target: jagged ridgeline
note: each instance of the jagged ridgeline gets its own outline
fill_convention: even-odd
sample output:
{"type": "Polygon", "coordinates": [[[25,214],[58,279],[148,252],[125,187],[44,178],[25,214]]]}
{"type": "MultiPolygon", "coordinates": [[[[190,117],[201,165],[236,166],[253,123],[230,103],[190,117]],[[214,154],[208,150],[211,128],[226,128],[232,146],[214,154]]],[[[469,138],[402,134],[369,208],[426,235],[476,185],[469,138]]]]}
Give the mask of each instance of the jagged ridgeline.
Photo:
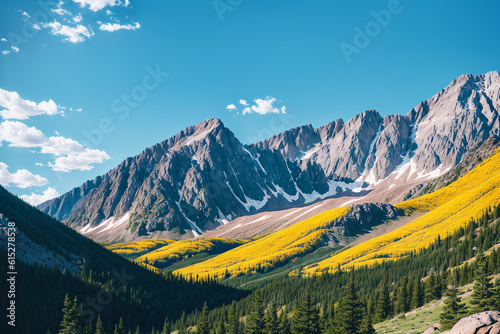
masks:
{"type": "MultiPolygon", "coordinates": [[[[111,333],[122,316],[126,327],[135,330],[137,326],[150,334],[152,327],[161,328],[167,315],[170,319],[179,319],[183,311],[190,312],[198,308],[206,301],[212,307],[229,303],[246,295],[245,291],[221,286],[211,281],[191,282],[179,279],[169,274],[156,274],[110,251],[27,204],[0,186],[0,225],[2,232],[9,221],[16,224],[17,267],[16,297],[17,317],[24,320],[16,323],[17,333],[44,333],[48,330],[53,333],[57,333],[60,327],[64,298],[68,293],[72,301],[75,296],[82,307],[82,319],[85,323],[90,319],[94,328],[99,314],[106,332],[111,333]]],[[[7,254],[2,244],[0,260],[1,267],[6,271],[7,254]]],[[[9,334],[6,321],[1,321],[0,332],[9,334]]],[[[2,280],[2,290],[7,292],[6,280],[2,280]]],[[[2,298],[2,307],[6,307],[7,298],[2,298]]]]}
{"type": "Polygon", "coordinates": [[[378,198],[393,204],[401,201],[409,189],[433,179],[458,164],[469,150],[488,138],[499,135],[500,75],[495,71],[482,75],[464,75],[454,80],[445,88],[404,115],[389,115],[382,117],[376,110],[365,111],[347,121],[338,120],[317,128],[308,125],[290,130],[258,143],[243,145],[220,120],[212,119],[187,128],[173,137],[147,149],[137,156],[128,158],[111,171],[39,206],[41,210],[97,241],[130,241],[137,238],[185,239],[197,236],[237,218],[258,212],[279,210],[331,197],[346,195],[362,197],[366,190],[385,191],[378,198]]]}

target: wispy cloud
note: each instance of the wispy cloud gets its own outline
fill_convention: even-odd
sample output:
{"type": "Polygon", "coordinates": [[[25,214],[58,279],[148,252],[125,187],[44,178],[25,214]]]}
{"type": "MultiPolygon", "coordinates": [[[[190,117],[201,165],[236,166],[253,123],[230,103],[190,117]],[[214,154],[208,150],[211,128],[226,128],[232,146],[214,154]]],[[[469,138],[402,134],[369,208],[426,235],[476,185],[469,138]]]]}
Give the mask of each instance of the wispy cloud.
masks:
{"type": "Polygon", "coordinates": [[[59,196],[60,195],[54,188],[48,187],[41,195],[33,193],[30,194],[32,195],[23,195],[22,194],[21,199],[30,204],[34,206],[35,206],[49,200],[59,196]]]}
{"type": "Polygon", "coordinates": [[[119,0],[72,0],[76,3],[79,4],[83,8],[87,6],[88,4],[89,9],[95,12],[101,10],[106,7],[112,7],[122,5],[126,7],[130,4],[128,0],[126,0],[123,2],[119,0]]]}
{"type": "Polygon", "coordinates": [[[231,111],[233,110],[237,110],[237,107],[233,104],[229,104],[226,108],[226,109],[231,111]]]}
{"type": "Polygon", "coordinates": [[[35,186],[43,186],[48,184],[48,180],[40,175],[36,175],[25,169],[20,169],[13,173],[9,173],[9,166],[1,161],[0,164],[0,185],[7,187],[11,185],[23,189],[35,186]]]}
{"type": "Polygon", "coordinates": [[[39,148],[41,153],[54,155],[54,163],[48,163],[53,170],[67,172],[71,170],[91,170],[94,164],[101,163],[110,158],[106,152],[95,149],[90,149],[86,147],[74,140],[60,136],[55,136],[47,137],[39,130],[34,127],[29,127],[23,123],[16,121],[5,121],[0,124],[0,144],[4,141],[8,143],[10,147],[39,148]]]}
{"type": "Polygon", "coordinates": [[[129,24],[109,23],[101,23],[99,27],[100,30],[104,31],[113,32],[119,30],[135,30],[140,28],[141,27],[138,21],[134,24],[129,24]]]}
{"type": "Polygon", "coordinates": [[[33,116],[42,115],[51,115],[62,114],[63,112],[54,101],[50,99],[47,101],[42,101],[38,103],[24,99],[15,91],[8,91],[0,88],[0,116],[5,119],[18,119],[23,120],[33,116]]]}

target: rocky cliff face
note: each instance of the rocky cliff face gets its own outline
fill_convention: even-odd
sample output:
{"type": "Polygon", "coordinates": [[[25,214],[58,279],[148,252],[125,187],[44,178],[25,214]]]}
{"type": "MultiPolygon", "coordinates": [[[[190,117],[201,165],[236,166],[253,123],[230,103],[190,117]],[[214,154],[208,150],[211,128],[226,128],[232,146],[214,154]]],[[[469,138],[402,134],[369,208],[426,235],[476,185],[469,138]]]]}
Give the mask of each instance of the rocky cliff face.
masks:
{"type": "Polygon", "coordinates": [[[484,75],[462,75],[430,99],[422,102],[405,115],[389,115],[382,117],[377,111],[369,110],[355,116],[346,122],[338,120],[316,129],[308,125],[289,130],[257,143],[245,146],[218,119],[211,119],[181,131],[175,136],[146,150],[134,157],[128,158],[113,170],[57,198],[39,205],[41,210],[89,235],[109,235],[105,240],[129,239],[141,236],[160,236],[178,238],[196,236],[237,217],[265,210],[274,210],[315,201],[368,185],[372,187],[392,175],[396,179],[403,174],[408,178],[428,180],[436,177],[458,164],[469,150],[491,136],[498,136],[500,131],[500,76],[498,72],[490,72],[484,75]]]}

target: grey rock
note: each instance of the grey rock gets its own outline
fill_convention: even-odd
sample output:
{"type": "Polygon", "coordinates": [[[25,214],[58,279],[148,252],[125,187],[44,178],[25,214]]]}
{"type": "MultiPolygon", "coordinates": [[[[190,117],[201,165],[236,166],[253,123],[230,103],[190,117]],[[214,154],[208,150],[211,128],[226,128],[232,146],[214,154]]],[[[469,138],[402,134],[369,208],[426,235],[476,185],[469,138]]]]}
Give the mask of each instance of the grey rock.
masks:
{"type": "Polygon", "coordinates": [[[443,332],[449,334],[476,334],[480,333],[489,334],[499,334],[499,328],[498,324],[500,319],[500,312],[496,311],[487,311],[479,313],[463,318],[456,323],[451,330],[443,332]]]}

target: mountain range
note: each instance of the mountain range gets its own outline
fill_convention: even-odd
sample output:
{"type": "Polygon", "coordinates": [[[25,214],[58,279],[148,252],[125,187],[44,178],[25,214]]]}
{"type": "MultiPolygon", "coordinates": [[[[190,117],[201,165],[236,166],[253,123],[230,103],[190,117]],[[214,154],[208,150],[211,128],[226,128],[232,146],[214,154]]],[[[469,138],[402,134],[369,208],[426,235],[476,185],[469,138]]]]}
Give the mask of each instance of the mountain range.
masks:
{"type": "Polygon", "coordinates": [[[242,217],[259,213],[308,206],[316,202],[338,197],[345,204],[372,194],[377,194],[379,200],[395,204],[418,188],[448,171],[462,161],[467,152],[489,138],[500,136],[500,74],[494,71],[481,75],[462,75],[432,97],[420,103],[405,115],[382,115],[374,110],[365,111],[344,122],[341,118],[318,128],[308,125],[292,129],[256,143],[245,145],[218,119],[211,119],[187,128],[176,135],[145,150],[137,156],[128,158],[110,171],[56,198],[39,205],[39,209],[82,233],[98,241],[127,241],[136,239],[166,237],[176,239],[196,237],[242,217]]]}

